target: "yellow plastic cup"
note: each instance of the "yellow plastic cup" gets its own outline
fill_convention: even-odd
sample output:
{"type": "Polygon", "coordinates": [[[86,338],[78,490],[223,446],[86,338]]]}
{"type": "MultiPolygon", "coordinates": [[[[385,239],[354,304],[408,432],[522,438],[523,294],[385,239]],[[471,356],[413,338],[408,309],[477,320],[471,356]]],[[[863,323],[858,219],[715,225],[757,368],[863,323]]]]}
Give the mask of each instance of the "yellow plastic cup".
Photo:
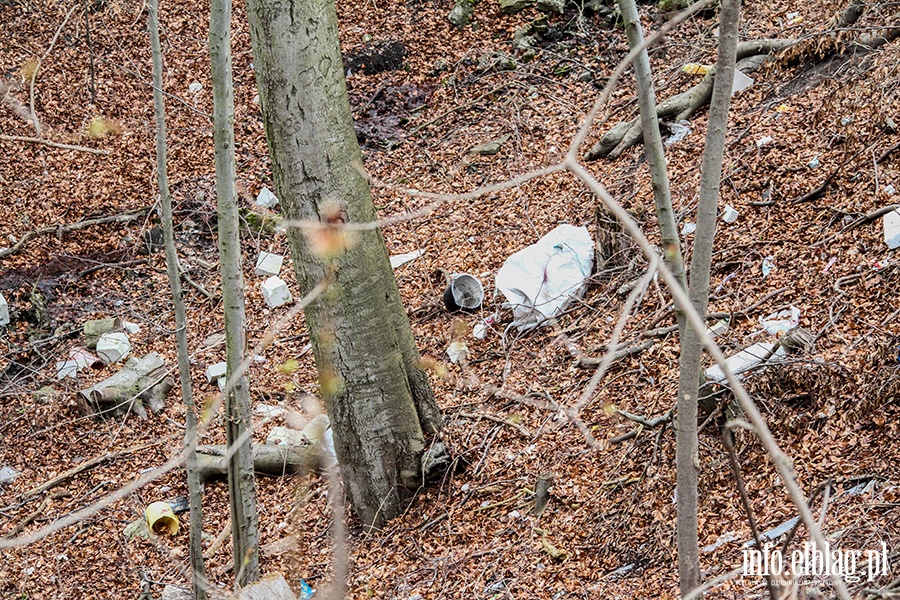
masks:
{"type": "Polygon", "coordinates": [[[682,67],[682,71],[689,74],[694,75],[705,75],[709,72],[710,68],[709,66],[695,63],[687,63],[682,67]]]}
{"type": "Polygon", "coordinates": [[[146,507],[145,516],[149,529],[156,534],[161,534],[176,535],[179,529],[179,523],[178,519],[173,512],[171,506],[166,502],[154,502],[146,507]]]}

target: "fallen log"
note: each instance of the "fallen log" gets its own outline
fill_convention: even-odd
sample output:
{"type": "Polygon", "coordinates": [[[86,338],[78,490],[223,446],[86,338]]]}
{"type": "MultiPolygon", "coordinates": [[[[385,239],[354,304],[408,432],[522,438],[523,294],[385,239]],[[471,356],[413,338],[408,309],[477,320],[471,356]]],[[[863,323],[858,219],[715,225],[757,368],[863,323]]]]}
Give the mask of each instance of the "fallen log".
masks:
{"type": "MultiPolygon", "coordinates": [[[[254,470],[257,474],[272,476],[280,476],[288,474],[304,473],[316,468],[319,463],[320,446],[316,445],[296,446],[259,444],[252,446],[252,455],[254,470]]],[[[227,477],[228,467],[228,460],[226,456],[227,447],[223,445],[197,446],[197,467],[201,481],[209,481],[227,477]]]]}
{"type": "Polygon", "coordinates": [[[143,419],[147,418],[146,405],[155,415],[165,407],[165,397],[174,387],[174,380],[169,373],[161,356],[154,352],[139,358],[130,356],[122,369],[110,377],[94,385],[79,392],[80,407],[85,414],[92,415],[103,418],[120,416],[129,412],[133,412],[143,419]]]}

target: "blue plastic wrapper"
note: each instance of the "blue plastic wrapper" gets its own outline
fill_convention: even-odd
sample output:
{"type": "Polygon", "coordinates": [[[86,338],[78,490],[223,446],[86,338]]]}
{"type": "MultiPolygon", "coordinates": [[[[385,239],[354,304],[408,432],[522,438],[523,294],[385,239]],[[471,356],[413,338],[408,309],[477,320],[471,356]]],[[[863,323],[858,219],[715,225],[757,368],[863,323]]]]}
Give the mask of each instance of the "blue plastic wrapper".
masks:
{"type": "Polygon", "coordinates": [[[299,600],[308,600],[312,598],[315,594],[315,590],[308,584],[304,580],[300,580],[300,591],[299,600]]]}

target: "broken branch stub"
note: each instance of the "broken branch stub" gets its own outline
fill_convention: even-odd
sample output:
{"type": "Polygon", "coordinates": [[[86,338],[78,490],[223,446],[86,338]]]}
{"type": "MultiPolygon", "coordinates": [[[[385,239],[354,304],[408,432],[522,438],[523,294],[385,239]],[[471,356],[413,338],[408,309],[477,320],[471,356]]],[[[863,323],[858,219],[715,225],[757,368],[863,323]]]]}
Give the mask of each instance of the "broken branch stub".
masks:
{"type": "Polygon", "coordinates": [[[94,385],[78,392],[83,413],[103,418],[120,416],[129,412],[136,414],[143,419],[147,417],[145,406],[155,414],[165,408],[165,397],[174,387],[174,379],[170,376],[160,355],[154,352],[140,358],[130,357],[122,369],[110,377],[94,385]]]}

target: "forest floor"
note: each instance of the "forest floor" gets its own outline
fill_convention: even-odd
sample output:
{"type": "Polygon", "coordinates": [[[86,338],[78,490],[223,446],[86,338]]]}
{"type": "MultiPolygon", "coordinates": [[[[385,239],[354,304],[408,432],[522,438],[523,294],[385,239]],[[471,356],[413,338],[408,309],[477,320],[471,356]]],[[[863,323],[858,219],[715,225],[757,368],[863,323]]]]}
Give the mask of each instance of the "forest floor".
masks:
{"type": "MultiPolygon", "coordinates": [[[[593,440],[548,405],[573,406],[595,372],[579,366],[579,356],[600,356],[626,299],[618,290],[648,267],[635,245],[621,235],[585,293],[556,324],[517,336],[506,310],[482,341],[471,336],[473,326],[500,308],[492,282],[505,259],[563,222],[586,226],[596,238],[596,199],[575,177],[561,172],[474,199],[447,201],[422,218],[400,220],[383,230],[391,255],[422,249],[425,254],[395,271],[420,350],[448,370],[432,382],[447,424],[441,434],[458,467],[419,492],[405,514],[368,536],[348,517],[350,598],[669,598],[677,596],[673,426],[638,429],[616,409],[653,419],[674,407],[678,368],[678,335],[658,331],[674,324],[667,292],[653,282],[622,334],[626,345],[650,340],[644,351],[615,362],[579,415],[593,440]],[[483,314],[460,317],[444,310],[442,270],[475,274],[488,288],[483,314]],[[545,472],[555,476],[548,506],[539,517],[532,514],[534,481],[545,472]],[[445,349],[459,337],[468,345],[468,365],[450,364],[445,349]]],[[[59,381],[55,365],[84,343],[80,328],[86,320],[114,316],[141,326],[130,338],[134,355],[156,351],[175,366],[174,321],[162,253],[148,248],[147,235],[158,221],[147,6],[127,0],[0,2],[0,134],[32,137],[29,76],[40,57],[32,102],[44,139],[106,151],[103,155],[0,138],[0,249],[0,289],[12,309],[13,323],[0,330],[0,463],[21,473],[14,481],[0,484],[0,536],[40,536],[39,540],[1,551],[0,598],[137,598],[143,578],[157,598],[166,584],[187,585],[188,535],[126,540],[122,531],[151,502],[187,494],[182,470],[171,471],[84,520],[44,536],[42,529],[106,496],[179,453],[185,417],[175,390],[162,414],[95,421],[78,411],[77,392],[114,373],[115,365],[59,381]],[[24,493],[89,459],[128,449],[42,493],[24,493]],[[124,220],[70,228],[86,220],[118,216],[124,220]]],[[[867,54],[848,54],[826,62],[776,60],[754,75],[755,85],[733,96],[720,207],[730,204],[740,213],[734,224],[719,223],[712,270],[710,311],[735,313],[718,342],[728,355],[759,341],[772,341],[759,319],[794,305],[817,341],[811,351],[748,376],[748,388],[808,493],[821,490],[812,506],[830,543],[844,550],[887,550],[893,572],[849,583],[854,593],[878,590],[900,575],[900,253],[885,246],[880,218],[841,231],[862,215],[897,202],[894,187],[900,184],[900,56],[893,42],[867,54]]],[[[432,192],[458,193],[557,163],[628,45],[606,13],[582,14],[572,5],[534,39],[535,59],[527,63],[511,43],[516,29],[541,17],[534,8],[504,16],[493,0],[478,4],[473,23],[460,32],[447,22],[449,1],[338,2],[350,97],[368,172],[379,181],[432,192]],[[405,48],[400,68],[371,73],[366,60],[351,59],[397,41],[405,48]],[[472,154],[470,148],[506,136],[498,154],[472,154]]],[[[180,261],[194,284],[186,287],[195,394],[206,403],[218,390],[204,378],[205,367],[224,359],[218,277],[207,32],[209,6],[202,2],[162,2],[161,15],[169,139],[169,172],[180,261]]],[[[256,344],[289,308],[267,309],[253,268],[259,250],[289,255],[285,235],[260,226],[253,200],[271,180],[243,4],[234,11],[235,128],[250,344],[256,344]]],[[[332,513],[323,476],[258,478],[263,572],[282,571],[293,586],[325,587],[333,573],[332,513]]],[[[700,530],[702,578],[709,581],[741,567],[750,530],[722,439],[713,422],[700,432],[700,530]]],[[[316,374],[302,317],[284,327],[249,372],[254,404],[279,405],[288,415],[255,419],[255,441],[305,411],[304,399],[316,396],[316,374]]],[[[681,66],[715,63],[717,19],[706,13],[685,22],[650,51],[659,99],[697,83],[681,66]]],[[[838,2],[747,4],[740,39],[803,36],[814,44],[844,6],[838,2]]],[[[749,499],[761,531],[773,529],[797,515],[771,462],[754,436],[741,430],[735,443],[749,499]]],[[[588,168],[654,239],[658,238],[647,166],[639,146],[614,161],[588,162],[588,168]]],[[[678,223],[693,221],[707,111],[700,109],[686,138],[666,148],[678,223]]],[[[582,153],[611,125],[638,114],[630,69],[595,124],[582,153]]],[[[207,549],[229,519],[225,483],[206,485],[203,509],[207,549]]],[[[716,599],[765,596],[765,578],[731,575],[707,595],[716,599]]],[[[386,187],[373,190],[383,218],[424,208],[429,201],[386,187]]],[[[233,583],[229,542],[212,549],[206,568],[214,587],[227,593],[233,583]]],[[[870,3],[858,29],[884,24],[883,6],[870,3]]],[[[646,31],[655,31],[665,22],[656,7],[641,6],[646,31]]],[[[822,576],[802,578],[803,587],[830,591],[822,576]]],[[[223,427],[213,426],[202,442],[223,442],[223,427]]],[[[299,297],[289,258],[281,275],[299,297]]],[[[789,549],[803,548],[803,527],[789,549]]]]}

